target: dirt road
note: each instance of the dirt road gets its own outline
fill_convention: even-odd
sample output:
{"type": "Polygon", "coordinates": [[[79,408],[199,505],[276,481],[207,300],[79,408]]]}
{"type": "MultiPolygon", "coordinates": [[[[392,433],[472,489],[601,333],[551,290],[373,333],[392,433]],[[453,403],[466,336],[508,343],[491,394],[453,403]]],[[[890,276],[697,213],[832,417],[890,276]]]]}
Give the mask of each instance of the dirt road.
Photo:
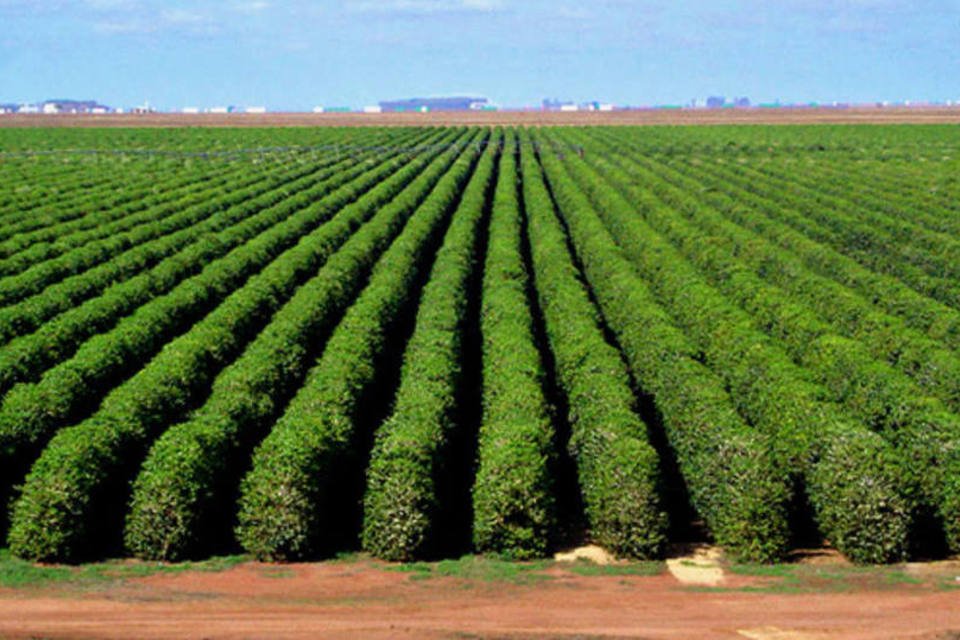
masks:
{"type": "Polygon", "coordinates": [[[956,567],[916,580],[902,581],[909,571],[868,575],[850,568],[838,582],[814,582],[819,572],[788,584],[762,576],[728,575],[722,585],[712,588],[683,586],[667,571],[651,575],[605,573],[587,575],[555,565],[504,580],[391,570],[368,561],[280,566],[246,563],[221,572],[156,575],[93,588],[64,586],[0,591],[0,638],[278,638],[591,638],[807,640],[946,639],[960,637],[960,591],[943,582],[956,567]]]}

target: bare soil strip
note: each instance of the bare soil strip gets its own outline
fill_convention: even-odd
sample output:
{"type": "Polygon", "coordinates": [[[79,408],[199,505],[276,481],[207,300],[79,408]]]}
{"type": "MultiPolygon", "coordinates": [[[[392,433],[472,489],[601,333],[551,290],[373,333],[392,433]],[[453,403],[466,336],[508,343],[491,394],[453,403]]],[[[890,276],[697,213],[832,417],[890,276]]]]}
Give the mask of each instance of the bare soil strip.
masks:
{"type": "Polygon", "coordinates": [[[0,115],[0,128],[7,127],[264,127],[367,126],[502,125],[649,125],[798,124],[892,124],[897,123],[960,124],[960,106],[944,107],[777,108],[721,109],[649,109],[607,112],[554,112],[532,111],[401,113],[368,114],[358,113],[176,114],[157,113],[145,114],[14,114],[0,115]]]}
{"type": "Polygon", "coordinates": [[[691,554],[668,559],[666,562],[667,568],[671,575],[683,585],[718,586],[724,583],[725,576],[720,563],[721,557],[720,553],[716,548],[706,547],[695,548],[691,554]]]}
{"type": "Polygon", "coordinates": [[[667,572],[652,576],[607,573],[607,566],[597,575],[583,575],[566,566],[547,565],[537,581],[512,581],[418,576],[369,561],[277,566],[249,562],[225,571],[160,574],[99,587],[46,587],[29,590],[0,590],[0,638],[280,638],[591,638],[704,639],[825,640],[924,639],[947,638],[960,628],[960,591],[941,586],[910,584],[884,585],[882,581],[852,588],[782,592],[757,576],[728,575],[722,588],[684,587],[667,572]]]}

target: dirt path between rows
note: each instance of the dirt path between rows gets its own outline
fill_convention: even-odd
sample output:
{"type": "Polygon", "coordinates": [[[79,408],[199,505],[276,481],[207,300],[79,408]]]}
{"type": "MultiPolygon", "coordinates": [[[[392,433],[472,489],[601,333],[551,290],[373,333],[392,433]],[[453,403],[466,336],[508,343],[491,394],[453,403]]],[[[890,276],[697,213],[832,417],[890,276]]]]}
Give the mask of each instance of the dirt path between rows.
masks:
{"type": "Polygon", "coordinates": [[[366,562],[278,566],[248,563],[221,572],[150,576],[90,590],[63,587],[28,590],[0,590],[0,638],[215,638],[219,639],[276,638],[594,638],[810,640],[939,639],[960,638],[960,590],[911,585],[795,593],[763,592],[763,578],[728,575],[721,588],[684,587],[667,571],[657,575],[581,575],[553,564],[527,583],[480,581],[447,576],[425,578],[366,562]]]}

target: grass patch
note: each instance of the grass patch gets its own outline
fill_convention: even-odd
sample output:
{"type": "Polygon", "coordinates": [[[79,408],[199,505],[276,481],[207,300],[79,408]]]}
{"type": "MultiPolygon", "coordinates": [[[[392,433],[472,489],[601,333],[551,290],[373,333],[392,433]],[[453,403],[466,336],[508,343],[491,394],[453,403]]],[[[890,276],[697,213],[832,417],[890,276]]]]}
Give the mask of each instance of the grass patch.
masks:
{"type": "MultiPolygon", "coordinates": [[[[960,589],[954,573],[927,576],[911,574],[901,566],[866,566],[783,564],[753,564],[729,563],[722,567],[730,575],[760,578],[757,583],[740,587],[718,586],[687,586],[685,590],[697,592],[749,592],[786,594],[835,593],[857,590],[878,590],[916,587],[954,591],[960,589]]],[[[489,556],[466,555],[460,558],[431,562],[413,562],[385,566],[388,570],[408,573],[414,581],[441,578],[459,578],[466,588],[479,583],[534,584],[555,579],[548,570],[557,569],[580,576],[655,576],[663,573],[666,565],[660,561],[642,561],[600,565],[585,560],[559,563],[552,560],[518,561],[489,556]]],[[[125,559],[112,560],[76,566],[36,564],[13,557],[7,549],[0,549],[0,587],[18,589],[64,586],[95,589],[131,579],[160,574],[224,571],[250,560],[247,555],[224,556],[196,562],[162,563],[125,559]]],[[[260,567],[259,572],[263,577],[281,579],[291,577],[296,573],[290,568],[280,565],[260,567]]],[[[326,561],[339,564],[362,563],[370,559],[364,554],[350,552],[326,561]]]]}
{"type": "Polygon", "coordinates": [[[951,591],[956,590],[960,590],[960,582],[953,578],[941,580],[938,584],[938,588],[951,591]]]}
{"type": "Polygon", "coordinates": [[[729,574],[769,579],[765,584],[749,586],[734,590],[783,593],[844,592],[854,590],[879,590],[928,584],[921,577],[910,574],[900,567],[894,566],[830,566],[783,564],[766,565],[758,564],[731,564],[724,567],[729,574]]]}
{"type": "Polygon", "coordinates": [[[263,567],[258,570],[259,575],[265,578],[278,579],[290,578],[295,576],[296,572],[290,568],[282,566],[269,566],[267,567],[263,567]]]}
{"type": "Polygon", "coordinates": [[[748,576],[761,577],[784,578],[793,577],[799,566],[788,564],[742,564],[734,563],[724,567],[725,571],[732,574],[748,576]]]}
{"type": "Polygon", "coordinates": [[[412,574],[413,579],[426,579],[446,577],[453,577],[476,582],[505,582],[515,584],[530,584],[551,579],[542,572],[554,565],[553,561],[513,561],[484,556],[465,556],[458,559],[452,559],[435,562],[415,562],[393,565],[389,569],[412,574]]]}
{"type": "Polygon", "coordinates": [[[185,562],[172,564],[126,560],[113,560],[76,566],[35,564],[12,556],[8,550],[0,548],[0,587],[11,588],[26,588],[68,584],[85,585],[93,585],[158,574],[174,574],[189,571],[213,572],[226,570],[249,559],[244,556],[225,556],[197,562],[185,562]]]}
{"type": "Polygon", "coordinates": [[[47,583],[68,581],[75,575],[76,571],[68,567],[39,566],[15,558],[5,549],[0,551],[0,586],[7,588],[19,588],[42,585],[47,583]]]}
{"type": "Polygon", "coordinates": [[[620,563],[608,565],[600,565],[584,560],[569,563],[550,560],[530,561],[520,561],[501,559],[494,556],[476,556],[469,555],[456,559],[444,560],[436,562],[413,562],[389,566],[390,570],[399,571],[412,574],[412,578],[416,580],[446,577],[452,577],[474,582],[502,582],[514,584],[530,584],[554,579],[545,573],[548,569],[559,568],[581,576],[653,576],[661,574],[664,570],[665,564],[657,561],[620,563]]]}
{"type": "Polygon", "coordinates": [[[572,563],[560,563],[556,565],[572,573],[583,576],[654,576],[662,574],[665,568],[665,563],[657,561],[635,562],[601,565],[583,560],[572,563]]]}
{"type": "Polygon", "coordinates": [[[342,551],[336,553],[334,556],[323,561],[326,563],[335,564],[349,564],[367,560],[371,557],[369,555],[359,551],[342,551]]]}
{"type": "Polygon", "coordinates": [[[904,571],[895,570],[884,573],[881,580],[886,584],[891,586],[912,585],[919,585],[925,583],[920,577],[908,574],[904,571]]]}

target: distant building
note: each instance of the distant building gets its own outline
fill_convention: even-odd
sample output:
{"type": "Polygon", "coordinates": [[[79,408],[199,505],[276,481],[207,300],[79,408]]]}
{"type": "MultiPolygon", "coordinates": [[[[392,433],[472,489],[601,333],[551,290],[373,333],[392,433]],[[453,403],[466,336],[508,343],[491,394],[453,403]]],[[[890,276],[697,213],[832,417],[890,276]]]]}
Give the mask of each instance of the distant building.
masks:
{"type": "Polygon", "coordinates": [[[398,100],[380,101],[379,106],[383,112],[415,112],[483,110],[490,104],[486,98],[480,97],[455,96],[453,97],[416,98],[398,100]]]}
{"type": "Polygon", "coordinates": [[[581,110],[594,111],[613,111],[613,105],[609,103],[602,103],[598,101],[590,101],[580,105],[581,110]]]}
{"type": "Polygon", "coordinates": [[[728,101],[724,96],[709,96],[705,102],[700,99],[695,99],[690,102],[689,106],[696,108],[700,108],[705,107],[709,109],[730,108],[748,108],[752,105],[749,97],[735,97],[732,101],[728,101]]]}
{"type": "Polygon", "coordinates": [[[223,107],[217,106],[219,107],[213,107],[208,110],[209,113],[214,114],[225,114],[230,113],[230,107],[223,107]]]}
{"type": "Polygon", "coordinates": [[[578,106],[575,104],[562,104],[559,110],[562,112],[575,112],[579,110],[578,106]]]}
{"type": "Polygon", "coordinates": [[[267,111],[266,107],[260,106],[255,106],[253,107],[247,107],[245,110],[246,113],[251,114],[265,114],[267,111]]]}
{"type": "Polygon", "coordinates": [[[184,114],[199,114],[201,110],[197,107],[185,107],[180,111],[184,114]]]}
{"type": "Polygon", "coordinates": [[[363,113],[370,114],[377,114],[382,113],[383,109],[381,106],[365,106],[363,109],[363,113]]]}
{"type": "Polygon", "coordinates": [[[40,108],[36,105],[31,105],[25,104],[20,106],[17,110],[18,113],[25,114],[35,114],[40,113],[40,108]]]}
{"type": "MultiPolygon", "coordinates": [[[[598,101],[590,101],[579,104],[579,110],[586,111],[612,111],[615,107],[609,103],[602,103],[598,101]]],[[[563,105],[560,109],[561,111],[566,110],[563,105]]]]}
{"type": "Polygon", "coordinates": [[[148,114],[153,113],[157,110],[149,104],[149,101],[145,101],[143,105],[134,107],[130,111],[131,113],[136,114],[148,114]]]}
{"type": "Polygon", "coordinates": [[[108,113],[113,110],[109,107],[101,104],[94,100],[51,99],[45,101],[40,105],[39,110],[43,113],[47,114],[60,113],[78,114],[89,113],[108,113]]]}
{"type": "Polygon", "coordinates": [[[542,109],[546,111],[559,111],[568,106],[575,105],[573,101],[566,100],[564,101],[554,98],[546,98],[541,101],[542,109]]]}
{"type": "Polygon", "coordinates": [[[312,109],[313,113],[324,113],[326,109],[322,106],[316,106],[312,109]]]}

